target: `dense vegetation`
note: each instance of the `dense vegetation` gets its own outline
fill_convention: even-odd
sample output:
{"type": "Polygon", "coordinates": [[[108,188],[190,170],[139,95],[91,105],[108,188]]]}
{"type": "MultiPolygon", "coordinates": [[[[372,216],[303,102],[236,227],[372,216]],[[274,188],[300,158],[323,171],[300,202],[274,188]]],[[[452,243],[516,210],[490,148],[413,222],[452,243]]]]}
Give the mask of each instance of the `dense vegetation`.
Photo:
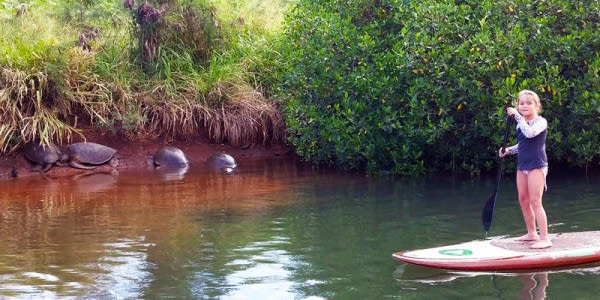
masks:
{"type": "Polygon", "coordinates": [[[7,0],[0,3],[0,153],[10,153],[29,140],[38,139],[45,143],[52,141],[61,143],[83,133],[83,128],[94,127],[127,138],[140,138],[160,136],[185,139],[203,133],[217,142],[224,142],[237,146],[253,143],[283,142],[286,138],[283,118],[274,100],[265,97],[255,72],[264,64],[257,53],[269,52],[265,39],[278,32],[286,2],[251,0],[240,3],[223,0],[206,1],[202,0],[177,1],[171,0],[143,1],[88,0],[80,1],[7,0]]]}
{"type": "Polygon", "coordinates": [[[542,98],[545,116],[549,121],[548,153],[551,161],[580,166],[597,163],[600,153],[600,1],[538,0],[480,0],[476,1],[400,0],[300,0],[288,16],[281,46],[282,55],[274,81],[278,95],[284,100],[289,140],[306,160],[353,170],[364,170],[375,173],[412,174],[440,171],[467,172],[473,174],[493,168],[504,125],[504,108],[513,104],[516,93],[525,88],[536,91],[542,98]]]}

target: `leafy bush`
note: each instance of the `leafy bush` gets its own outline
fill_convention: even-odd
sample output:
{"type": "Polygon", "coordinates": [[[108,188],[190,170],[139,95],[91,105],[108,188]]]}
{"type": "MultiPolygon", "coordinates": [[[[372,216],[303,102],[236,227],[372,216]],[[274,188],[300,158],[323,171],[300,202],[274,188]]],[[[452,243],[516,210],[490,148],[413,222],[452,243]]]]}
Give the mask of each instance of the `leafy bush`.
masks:
{"type": "Polygon", "coordinates": [[[289,140],[306,160],[353,170],[365,170],[370,173],[415,174],[439,171],[476,173],[494,168],[505,117],[504,108],[512,104],[518,91],[525,88],[537,91],[543,101],[544,113],[550,124],[548,150],[550,159],[576,165],[586,165],[597,161],[600,154],[599,140],[600,130],[600,9],[598,1],[579,1],[557,0],[547,1],[499,0],[466,1],[402,0],[331,0],[321,1],[299,0],[286,19],[286,31],[278,44],[278,70],[264,80],[273,82],[275,93],[283,99],[289,140]]]}

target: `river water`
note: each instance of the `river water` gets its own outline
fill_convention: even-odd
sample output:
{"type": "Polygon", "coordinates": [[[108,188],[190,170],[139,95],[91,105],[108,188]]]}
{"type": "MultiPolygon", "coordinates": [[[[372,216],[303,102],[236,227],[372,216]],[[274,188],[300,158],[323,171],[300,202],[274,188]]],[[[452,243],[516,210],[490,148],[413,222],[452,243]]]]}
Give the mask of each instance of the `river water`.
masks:
{"type": "MultiPolygon", "coordinates": [[[[596,299],[600,293],[600,266],[546,272],[511,274],[456,273],[431,270],[399,263],[390,258],[393,252],[462,242],[485,237],[480,220],[481,207],[494,188],[494,178],[456,178],[440,176],[414,179],[380,178],[313,169],[297,162],[274,160],[243,163],[233,175],[222,175],[192,168],[185,175],[145,170],[58,178],[36,177],[0,181],[0,299],[468,299],[596,299]]],[[[549,189],[544,199],[552,232],[599,230],[600,186],[596,176],[551,174],[548,179],[549,189]]],[[[522,234],[524,228],[518,207],[512,175],[507,175],[501,183],[493,226],[487,237],[522,234]]]]}

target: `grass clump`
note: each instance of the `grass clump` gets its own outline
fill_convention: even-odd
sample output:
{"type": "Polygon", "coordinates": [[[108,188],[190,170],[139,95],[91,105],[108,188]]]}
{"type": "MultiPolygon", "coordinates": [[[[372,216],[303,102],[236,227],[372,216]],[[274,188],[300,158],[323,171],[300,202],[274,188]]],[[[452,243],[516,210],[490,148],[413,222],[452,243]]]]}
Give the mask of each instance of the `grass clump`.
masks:
{"type": "Polygon", "coordinates": [[[0,66],[2,73],[0,80],[0,152],[10,153],[26,142],[35,139],[47,142],[63,142],[83,133],[82,129],[91,126],[130,139],[161,136],[186,139],[203,133],[215,141],[239,146],[256,143],[284,142],[285,138],[283,120],[275,101],[265,96],[255,74],[260,68],[261,61],[249,57],[267,45],[268,35],[277,25],[256,22],[262,18],[247,6],[264,7],[277,7],[281,13],[284,2],[251,1],[246,4],[232,4],[226,1],[146,1],[138,2],[94,1],[65,1],[59,4],[49,1],[28,1],[23,12],[18,13],[17,2],[6,2],[0,9],[0,66]]]}

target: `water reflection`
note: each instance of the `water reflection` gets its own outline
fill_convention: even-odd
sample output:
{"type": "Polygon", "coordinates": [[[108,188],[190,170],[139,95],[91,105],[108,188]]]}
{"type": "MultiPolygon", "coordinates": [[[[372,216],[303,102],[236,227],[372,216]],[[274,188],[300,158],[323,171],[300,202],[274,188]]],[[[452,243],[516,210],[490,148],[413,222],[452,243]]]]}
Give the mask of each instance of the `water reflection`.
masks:
{"type": "MultiPolygon", "coordinates": [[[[495,182],[446,178],[423,178],[416,180],[377,178],[315,170],[300,164],[268,161],[242,164],[231,176],[191,168],[180,176],[164,176],[157,171],[146,170],[72,177],[54,178],[41,176],[0,182],[0,298],[177,299],[460,299],[486,296],[513,299],[520,295],[541,295],[545,281],[547,298],[591,298],[600,293],[599,270],[550,271],[546,280],[540,274],[473,274],[402,269],[390,254],[408,248],[417,249],[481,238],[480,209],[495,182]]],[[[600,198],[600,187],[576,180],[556,184],[546,197],[548,213],[554,216],[553,231],[587,230],[596,225],[596,216],[590,212],[600,198]]],[[[500,194],[493,234],[516,234],[522,230],[521,218],[515,198],[513,179],[502,183],[507,191],[500,194]]]]}
{"type": "MultiPolygon", "coordinates": [[[[116,176],[109,174],[81,174],[76,176],[54,178],[42,175],[18,180],[0,182],[0,245],[0,297],[54,298],[80,296],[110,299],[139,299],[148,294],[168,297],[175,294],[189,299],[204,292],[199,291],[191,278],[202,277],[202,261],[208,262],[225,249],[220,245],[222,237],[212,235],[211,225],[195,219],[200,211],[219,218],[210,218],[211,223],[230,222],[231,212],[237,210],[261,214],[262,209],[286,204],[287,200],[273,201],[270,195],[283,193],[292,182],[278,177],[271,169],[262,167],[262,171],[229,175],[198,170],[187,178],[188,169],[124,172],[116,176]],[[185,286],[195,286],[192,290],[185,286]]],[[[226,279],[216,275],[219,271],[211,267],[204,272],[214,280],[205,293],[219,295],[227,293],[214,287],[230,286],[254,271],[242,270],[226,279]]],[[[271,244],[272,248],[255,257],[250,257],[249,261],[271,258],[274,268],[268,267],[262,271],[280,267],[280,272],[285,272],[285,263],[280,264],[276,261],[287,256],[276,247],[284,245],[267,241],[262,247],[271,244]]],[[[274,273],[263,282],[270,287],[278,285],[270,281],[277,277],[274,273]]],[[[249,291],[242,289],[236,292],[232,289],[232,298],[249,291]]],[[[300,171],[292,167],[290,175],[300,171]]],[[[261,265],[256,263],[255,267],[261,269],[261,265]]],[[[254,243],[257,248],[262,243],[254,243]]]]}
{"type": "Polygon", "coordinates": [[[225,276],[225,284],[231,288],[229,292],[222,297],[222,299],[241,299],[248,295],[252,295],[258,299],[290,299],[294,298],[293,283],[291,279],[294,262],[292,256],[284,250],[280,250],[280,246],[286,243],[286,238],[281,238],[270,241],[264,242],[254,242],[246,247],[235,250],[237,256],[242,258],[234,259],[225,265],[234,270],[225,276]]]}
{"type": "Polygon", "coordinates": [[[155,170],[163,179],[167,181],[176,180],[182,180],[187,172],[188,172],[189,168],[187,165],[186,167],[178,168],[156,168],[155,170]]]}
{"type": "Polygon", "coordinates": [[[74,193],[95,193],[103,191],[112,188],[116,184],[117,180],[116,176],[112,174],[106,173],[93,173],[91,174],[82,174],[71,177],[67,182],[74,193]]]}
{"type": "Polygon", "coordinates": [[[550,285],[550,276],[567,275],[577,275],[600,276],[600,264],[593,264],[576,267],[554,269],[543,271],[501,272],[482,272],[454,271],[429,268],[402,263],[395,270],[393,274],[394,278],[401,286],[414,287],[414,283],[431,285],[435,286],[440,285],[447,284],[456,280],[465,280],[476,277],[490,278],[490,289],[496,294],[504,297],[513,298],[524,300],[539,300],[547,298],[547,290],[550,285]],[[517,289],[514,292],[514,297],[511,289],[507,289],[506,280],[518,279],[517,289]]]}
{"type": "Polygon", "coordinates": [[[546,272],[539,273],[519,275],[523,284],[523,289],[518,294],[518,298],[522,300],[539,300],[546,299],[546,289],[549,283],[548,280],[548,273],[546,272]]]}
{"type": "Polygon", "coordinates": [[[148,271],[153,268],[153,264],[148,261],[147,251],[154,244],[145,242],[145,237],[142,236],[137,239],[131,240],[120,240],[110,243],[105,243],[102,257],[96,262],[85,267],[93,271],[93,277],[94,287],[92,291],[86,292],[93,298],[127,299],[139,299],[143,297],[146,287],[152,282],[152,273],[148,271]]]}

